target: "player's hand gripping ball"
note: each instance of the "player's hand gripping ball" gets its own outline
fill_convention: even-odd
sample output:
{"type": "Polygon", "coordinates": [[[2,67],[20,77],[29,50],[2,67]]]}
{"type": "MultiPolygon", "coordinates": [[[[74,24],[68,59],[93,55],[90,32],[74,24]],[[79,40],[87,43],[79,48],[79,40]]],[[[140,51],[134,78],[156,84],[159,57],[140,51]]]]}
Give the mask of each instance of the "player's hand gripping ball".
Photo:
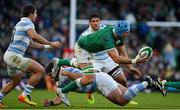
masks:
{"type": "Polygon", "coordinates": [[[138,53],[138,54],[140,58],[144,58],[149,60],[152,56],[153,55],[153,51],[151,47],[146,46],[142,48],[141,48],[138,53]]]}

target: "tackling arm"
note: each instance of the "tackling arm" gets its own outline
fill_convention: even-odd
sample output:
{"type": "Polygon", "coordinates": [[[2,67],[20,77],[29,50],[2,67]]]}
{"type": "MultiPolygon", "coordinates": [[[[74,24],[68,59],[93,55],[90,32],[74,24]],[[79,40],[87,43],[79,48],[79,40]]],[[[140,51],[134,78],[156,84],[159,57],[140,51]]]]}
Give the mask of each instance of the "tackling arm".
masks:
{"type": "MultiPolygon", "coordinates": [[[[57,95],[55,99],[53,100],[44,99],[43,101],[43,105],[45,106],[49,106],[60,105],[62,102],[59,96],[57,95]]],[[[82,76],[82,73],[73,73],[66,71],[65,72],[62,68],[60,72],[61,72],[61,75],[68,76],[68,78],[75,80],[76,79],[82,76]]],[[[50,67],[49,66],[49,68],[50,68],[50,67]]]]}
{"type": "Polygon", "coordinates": [[[67,77],[74,80],[79,78],[82,77],[83,74],[81,73],[74,73],[62,70],[61,69],[61,74],[65,76],[69,76],[67,77]]]}
{"type": "Polygon", "coordinates": [[[43,101],[43,105],[47,107],[49,106],[53,106],[60,105],[62,103],[60,97],[59,96],[55,96],[57,97],[53,100],[44,99],[43,101]]]}

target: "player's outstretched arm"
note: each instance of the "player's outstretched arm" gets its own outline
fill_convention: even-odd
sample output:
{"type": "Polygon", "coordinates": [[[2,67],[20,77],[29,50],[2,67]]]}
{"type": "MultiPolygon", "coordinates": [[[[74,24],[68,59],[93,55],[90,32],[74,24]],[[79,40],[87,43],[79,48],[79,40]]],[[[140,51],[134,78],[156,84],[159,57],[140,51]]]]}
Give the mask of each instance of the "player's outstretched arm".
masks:
{"type": "Polygon", "coordinates": [[[46,99],[43,100],[43,105],[47,107],[50,106],[56,106],[61,104],[62,103],[60,97],[58,95],[54,100],[50,100],[46,99]]]}
{"type": "Polygon", "coordinates": [[[36,42],[31,41],[29,46],[30,48],[41,49],[47,49],[54,48],[52,46],[48,45],[41,44],[36,42]]]}
{"type": "Polygon", "coordinates": [[[53,48],[57,48],[60,47],[61,43],[60,45],[60,42],[56,41],[57,42],[51,42],[45,39],[40,35],[33,29],[29,29],[27,32],[28,36],[29,36],[35,41],[41,44],[49,45],[53,47],[53,48]]]}
{"type": "Polygon", "coordinates": [[[44,49],[44,44],[42,44],[35,42],[31,41],[29,47],[32,48],[40,49],[44,49]]]}
{"type": "Polygon", "coordinates": [[[67,76],[71,79],[73,79],[74,80],[79,78],[82,77],[83,74],[81,73],[74,73],[66,71],[65,72],[62,68],[61,73],[62,75],[67,76]]]}

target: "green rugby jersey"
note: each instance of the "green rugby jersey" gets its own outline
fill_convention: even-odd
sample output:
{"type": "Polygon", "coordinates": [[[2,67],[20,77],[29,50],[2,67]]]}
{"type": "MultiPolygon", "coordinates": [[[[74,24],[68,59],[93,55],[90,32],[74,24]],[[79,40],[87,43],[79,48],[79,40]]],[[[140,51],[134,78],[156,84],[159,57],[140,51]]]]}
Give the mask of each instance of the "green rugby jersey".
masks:
{"type": "Polygon", "coordinates": [[[100,51],[104,51],[110,49],[115,48],[115,43],[113,31],[113,27],[111,26],[109,26],[105,27],[105,28],[98,31],[92,34],[87,35],[82,37],[81,35],[77,42],[80,47],[88,51],[89,52],[96,53],[100,51]]]}

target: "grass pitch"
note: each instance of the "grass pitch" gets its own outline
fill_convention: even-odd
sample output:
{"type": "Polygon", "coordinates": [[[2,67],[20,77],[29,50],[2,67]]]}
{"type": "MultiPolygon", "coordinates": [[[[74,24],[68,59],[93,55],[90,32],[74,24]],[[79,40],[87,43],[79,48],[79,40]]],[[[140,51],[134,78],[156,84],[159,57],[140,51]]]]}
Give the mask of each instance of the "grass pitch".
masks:
{"type": "Polygon", "coordinates": [[[164,109],[169,110],[174,109],[178,109],[180,110],[180,94],[178,93],[167,93],[169,94],[165,97],[162,96],[159,92],[147,93],[141,93],[133,100],[139,103],[138,105],[131,105],[129,104],[123,107],[116,105],[112,103],[106,99],[102,96],[96,93],[94,94],[95,98],[95,104],[88,104],[87,100],[86,99],[86,94],[70,93],[69,96],[70,101],[72,105],[73,106],[68,107],[62,104],[62,105],[50,107],[43,107],[42,102],[43,99],[52,99],[56,96],[54,92],[49,92],[45,90],[34,90],[31,95],[34,102],[35,100],[38,104],[38,106],[34,107],[18,102],[17,96],[21,93],[20,91],[16,91],[14,90],[4,98],[3,103],[8,106],[8,109],[67,109],[71,110],[78,109],[76,110],[83,109],[87,109],[96,110],[96,109],[100,110],[109,109],[107,110],[114,109],[118,109],[127,110],[131,109],[140,110],[148,109],[159,110],[164,109]]]}

